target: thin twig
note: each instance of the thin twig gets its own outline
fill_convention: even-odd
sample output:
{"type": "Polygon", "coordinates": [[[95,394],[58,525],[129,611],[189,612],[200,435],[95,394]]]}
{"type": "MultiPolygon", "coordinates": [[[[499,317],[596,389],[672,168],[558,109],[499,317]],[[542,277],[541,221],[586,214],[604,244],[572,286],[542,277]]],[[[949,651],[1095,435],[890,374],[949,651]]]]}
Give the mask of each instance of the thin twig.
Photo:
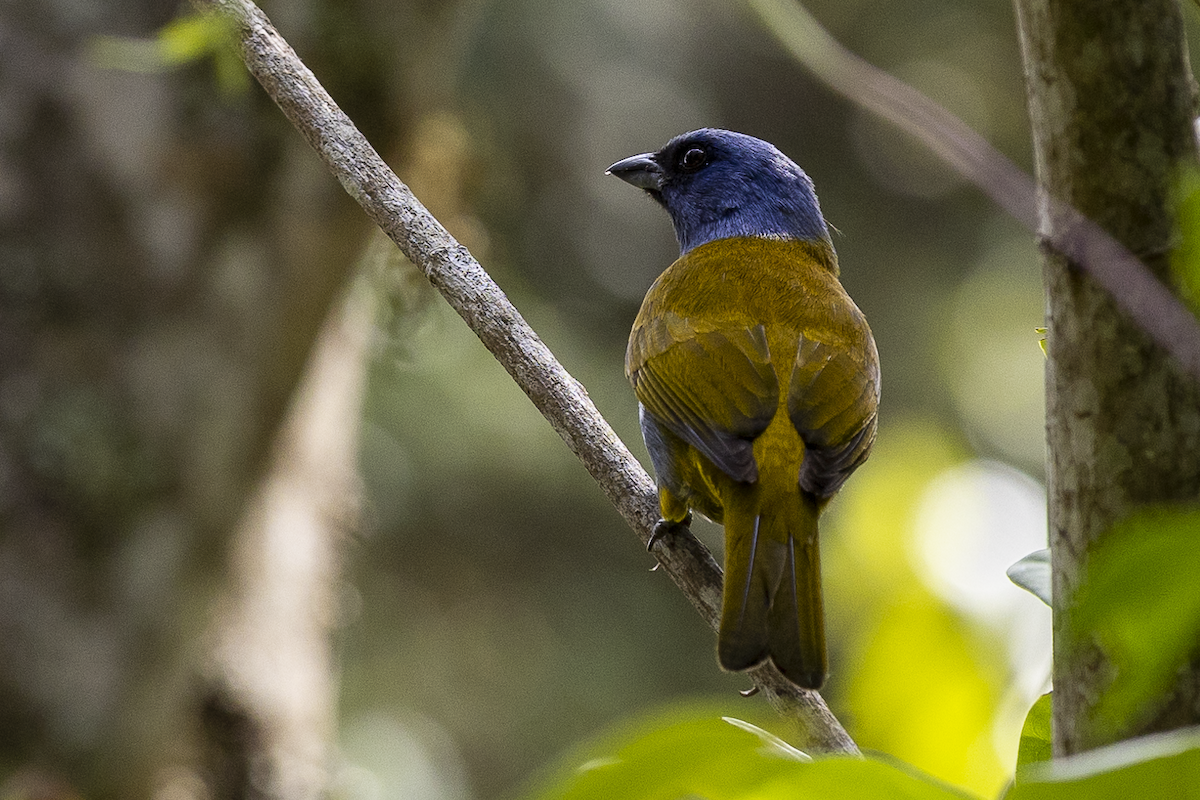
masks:
{"type": "Polygon", "coordinates": [[[841,46],[797,0],[746,0],[770,32],[823,83],[852,102],[888,120],[915,137],[1026,228],[1042,237],[1046,244],[1089,273],[1114,299],[1117,305],[1190,373],[1200,381],[1200,322],[1142,262],[1101,227],[1068,204],[1039,192],[1033,179],[956,116],[921,93],[841,46]],[[1044,205],[1039,229],[1039,202],[1044,205]]]}
{"type": "MultiPolygon", "coordinates": [[[[199,8],[227,14],[232,23],[246,66],[329,167],[347,191],[414,264],[418,266],[520,386],[580,460],[644,543],[659,515],[654,483],[595,408],[583,387],[562,366],[465,247],[455,240],[393,173],[257,7],[248,0],[192,0],[199,8]]],[[[749,676],[779,712],[799,723],[806,748],[822,752],[858,753],[857,747],[817,693],[796,689],[769,665],[750,670],[749,676]]],[[[666,572],[715,630],[719,619],[722,573],[707,549],[692,535],[678,532],[656,546],[655,551],[666,572]]]]}

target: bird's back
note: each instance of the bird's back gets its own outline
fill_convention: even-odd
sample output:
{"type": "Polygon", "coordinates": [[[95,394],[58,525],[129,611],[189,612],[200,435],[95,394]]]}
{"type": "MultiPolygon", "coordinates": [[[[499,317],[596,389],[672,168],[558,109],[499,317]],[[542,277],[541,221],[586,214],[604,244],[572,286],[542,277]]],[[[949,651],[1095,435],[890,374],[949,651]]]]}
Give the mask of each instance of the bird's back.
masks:
{"type": "MultiPolygon", "coordinates": [[[[793,350],[800,334],[847,350],[862,351],[872,339],[865,319],[838,282],[836,256],[829,242],[744,237],[714,241],[692,250],[673,263],[650,288],[634,323],[626,358],[626,373],[632,376],[650,359],[696,334],[717,330],[764,326],[773,355],[793,350]]],[[[788,374],[781,374],[780,382],[787,382],[788,374]]]]}

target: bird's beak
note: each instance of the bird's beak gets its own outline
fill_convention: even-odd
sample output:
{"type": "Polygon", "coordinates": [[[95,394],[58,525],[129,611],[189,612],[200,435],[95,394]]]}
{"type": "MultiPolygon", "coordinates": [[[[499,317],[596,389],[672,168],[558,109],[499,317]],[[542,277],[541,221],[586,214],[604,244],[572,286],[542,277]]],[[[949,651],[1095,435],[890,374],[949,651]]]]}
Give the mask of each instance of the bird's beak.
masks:
{"type": "Polygon", "coordinates": [[[660,165],[656,162],[652,153],[645,153],[626,158],[613,164],[606,170],[606,174],[613,175],[636,187],[649,191],[659,192],[662,187],[663,171],[660,165]]]}

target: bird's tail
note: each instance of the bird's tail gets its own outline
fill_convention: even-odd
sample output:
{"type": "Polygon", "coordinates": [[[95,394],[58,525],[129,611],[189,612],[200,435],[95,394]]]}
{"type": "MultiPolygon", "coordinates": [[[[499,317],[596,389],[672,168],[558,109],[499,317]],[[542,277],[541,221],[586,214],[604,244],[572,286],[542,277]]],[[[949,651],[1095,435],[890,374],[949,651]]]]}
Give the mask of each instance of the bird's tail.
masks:
{"type": "Polygon", "coordinates": [[[823,684],[827,670],[817,528],[817,508],[804,497],[793,495],[784,508],[765,513],[755,491],[742,485],[733,492],[725,509],[726,552],[723,607],[718,644],[718,657],[723,668],[733,671],[747,669],[769,657],[788,679],[804,688],[817,689],[823,684]]]}

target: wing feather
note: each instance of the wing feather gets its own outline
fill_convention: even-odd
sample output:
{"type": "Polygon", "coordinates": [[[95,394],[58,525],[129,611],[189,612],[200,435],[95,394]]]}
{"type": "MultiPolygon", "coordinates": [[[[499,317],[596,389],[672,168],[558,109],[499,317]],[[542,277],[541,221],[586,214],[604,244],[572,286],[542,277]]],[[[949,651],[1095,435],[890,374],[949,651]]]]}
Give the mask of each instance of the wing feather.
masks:
{"type": "Polygon", "coordinates": [[[879,394],[879,375],[878,362],[873,345],[864,351],[851,351],[830,342],[802,336],[797,345],[796,360],[788,390],[788,416],[808,447],[799,476],[800,487],[819,497],[831,497],[868,455],[876,435],[879,394]]]}
{"type": "MultiPolygon", "coordinates": [[[[755,481],[758,475],[751,444],[768,426],[779,403],[779,381],[771,364],[764,327],[760,325],[749,329],[694,331],[646,358],[630,359],[632,384],[645,412],[658,424],[692,446],[729,477],[742,482],[755,481]]],[[[649,333],[646,341],[662,341],[649,333]]],[[[674,330],[676,336],[685,335],[683,331],[674,330]]]]}

